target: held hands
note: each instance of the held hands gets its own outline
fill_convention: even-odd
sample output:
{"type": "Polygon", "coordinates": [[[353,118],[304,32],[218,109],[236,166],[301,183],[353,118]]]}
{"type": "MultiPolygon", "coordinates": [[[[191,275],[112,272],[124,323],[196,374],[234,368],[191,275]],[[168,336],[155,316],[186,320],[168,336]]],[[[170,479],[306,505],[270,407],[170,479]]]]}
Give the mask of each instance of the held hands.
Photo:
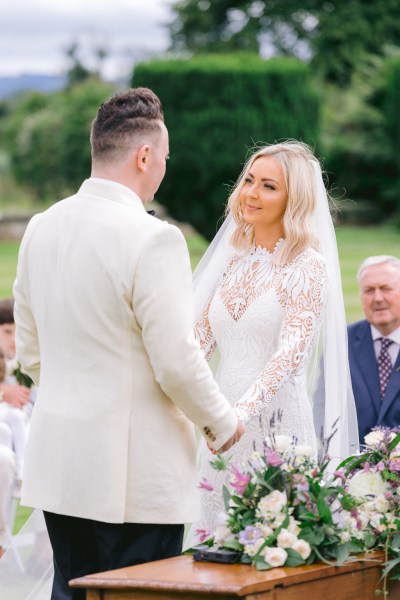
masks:
{"type": "Polygon", "coordinates": [[[27,387],[19,385],[15,385],[1,384],[0,389],[4,395],[4,401],[12,406],[22,409],[25,404],[29,401],[30,395],[30,391],[27,387]]]}
{"type": "Polygon", "coordinates": [[[235,432],[231,438],[217,451],[213,449],[208,445],[209,450],[214,454],[219,454],[225,452],[231,448],[235,443],[239,441],[245,430],[245,427],[243,423],[238,419],[237,427],[235,432]]]}

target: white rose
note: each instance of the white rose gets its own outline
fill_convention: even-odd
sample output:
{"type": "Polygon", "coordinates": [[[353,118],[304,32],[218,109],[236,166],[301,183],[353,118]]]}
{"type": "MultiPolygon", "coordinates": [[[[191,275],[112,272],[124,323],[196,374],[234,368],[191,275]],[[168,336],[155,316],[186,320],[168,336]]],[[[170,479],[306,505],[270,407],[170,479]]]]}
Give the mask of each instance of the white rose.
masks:
{"type": "Polygon", "coordinates": [[[285,513],[281,512],[283,513],[278,513],[278,514],[274,516],[273,520],[271,522],[271,527],[274,529],[276,529],[280,527],[283,523],[286,517],[285,513]]]}
{"type": "Polygon", "coordinates": [[[269,537],[273,534],[273,530],[268,524],[262,523],[257,523],[256,526],[259,530],[263,538],[267,539],[269,537]]]}
{"type": "Polygon", "coordinates": [[[265,561],[273,567],[278,567],[284,565],[287,558],[287,552],[282,548],[274,548],[266,547],[261,553],[264,557],[265,561]]]}
{"type": "Polygon", "coordinates": [[[215,530],[214,536],[216,544],[221,544],[230,539],[233,537],[232,531],[225,525],[221,525],[223,526],[218,526],[215,530]]]}
{"type": "Polygon", "coordinates": [[[350,539],[350,533],[347,531],[342,531],[339,536],[342,543],[345,543],[349,541],[350,539]]]}
{"type": "Polygon", "coordinates": [[[289,436],[283,435],[279,435],[275,436],[275,449],[280,452],[283,452],[289,448],[292,444],[292,440],[289,436]]]}
{"type": "Polygon", "coordinates": [[[290,517],[289,524],[287,528],[288,530],[296,536],[300,533],[301,530],[299,526],[298,527],[298,522],[296,521],[294,517],[290,517]]]}
{"type": "Polygon", "coordinates": [[[299,553],[303,560],[306,560],[309,556],[311,552],[311,548],[308,542],[304,540],[298,540],[295,543],[292,547],[292,549],[299,553]]]}
{"type": "Polygon", "coordinates": [[[277,538],[277,545],[283,548],[291,548],[297,540],[297,537],[292,533],[286,529],[282,529],[279,534],[277,538]]]}
{"type": "Polygon", "coordinates": [[[374,447],[378,446],[384,439],[384,433],[381,431],[372,431],[364,437],[364,441],[367,446],[374,447]]]}
{"type": "Polygon", "coordinates": [[[306,445],[299,445],[295,447],[295,454],[298,456],[306,457],[310,457],[314,456],[314,451],[310,446],[306,445]]]}
{"type": "Polygon", "coordinates": [[[377,511],[381,513],[385,513],[388,509],[389,504],[383,495],[378,495],[374,500],[374,504],[376,508],[377,511]]]}
{"type": "Polygon", "coordinates": [[[280,513],[287,502],[286,493],[275,490],[269,494],[261,499],[258,504],[258,508],[262,516],[267,519],[280,513]]]}
{"type": "Polygon", "coordinates": [[[362,513],[363,514],[370,519],[377,511],[374,501],[367,501],[360,505],[359,509],[362,513]]]}
{"type": "Polygon", "coordinates": [[[349,480],[348,487],[348,492],[352,495],[358,498],[362,498],[366,496],[375,496],[384,495],[388,488],[388,486],[382,478],[379,472],[365,471],[359,471],[349,480]]]}

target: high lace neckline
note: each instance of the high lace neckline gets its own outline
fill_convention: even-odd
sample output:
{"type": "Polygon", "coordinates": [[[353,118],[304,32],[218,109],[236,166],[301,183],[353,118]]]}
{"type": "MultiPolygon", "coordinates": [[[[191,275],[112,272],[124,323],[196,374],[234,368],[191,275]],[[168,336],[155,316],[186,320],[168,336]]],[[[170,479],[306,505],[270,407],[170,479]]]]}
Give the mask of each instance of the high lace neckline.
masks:
{"type": "Polygon", "coordinates": [[[251,250],[251,254],[259,254],[263,255],[270,256],[274,255],[284,242],[284,238],[279,238],[279,239],[276,243],[272,251],[270,251],[266,248],[260,245],[256,245],[254,244],[251,250]]]}

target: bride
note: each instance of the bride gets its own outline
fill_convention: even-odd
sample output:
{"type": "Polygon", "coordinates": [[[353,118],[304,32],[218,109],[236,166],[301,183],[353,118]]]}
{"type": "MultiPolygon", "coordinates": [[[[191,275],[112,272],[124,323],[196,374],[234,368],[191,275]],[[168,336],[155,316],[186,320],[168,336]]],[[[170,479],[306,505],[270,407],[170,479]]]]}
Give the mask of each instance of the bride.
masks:
{"type": "MultiPolygon", "coordinates": [[[[259,148],[248,160],[229,198],[226,221],[195,272],[196,334],[208,360],[217,347],[220,355],[217,379],[221,390],[235,408],[236,415],[247,425],[241,440],[229,451],[231,463],[240,463],[252,454],[255,448],[263,450],[263,440],[270,434],[284,434],[317,450],[322,437],[332,436],[328,450],[334,464],[356,451],[358,439],[356,413],[352,395],[347,357],[346,327],[336,241],[319,163],[307,145],[292,141],[259,148]],[[315,431],[311,398],[310,372],[318,355],[317,340],[323,338],[323,353],[326,378],[325,402],[317,421],[324,424],[323,433],[315,431]]],[[[200,542],[197,532],[204,538],[216,528],[218,515],[224,511],[222,490],[227,474],[211,468],[212,455],[206,445],[200,442],[200,474],[209,489],[201,489],[201,520],[192,526],[185,546],[190,547],[200,542]]]]}
{"type": "MultiPolygon", "coordinates": [[[[347,358],[347,336],[336,241],[320,166],[310,149],[300,142],[287,142],[259,148],[247,162],[229,199],[226,220],[195,271],[194,286],[197,337],[209,360],[217,347],[220,357],[217,379],[221,389],[247,427],[242,438],[229,452],[232,462],[242,462],[251,454],[255,445],[261,448],[263,439],[272,432],[286,434],[317,449],[320,432],[316,436],[313,419],[309,373],[319,360],[319,353],[323,353],[326,391],[324,408],[319,406],[318,420],[324,424],[324,434],[329,437],[335,428],[328,451],[335,462],[357,450],[358,433],[347,358]]],[[[36,545],[31,553],[24,552],[34,564],[24,565],[24,571],[30,571],[30,593],[23,595],[8,588],[7,600],[46,600],[50,597],[52,577],[51,552],[40,511],[36,511],[25,527],[25,539],[30,530],[36,545]]],[[[200,474],[209,480],[215,491],[202,494],[200,521],[192,526],[185,544],[189,548],[200,541],[195,534],[197,529],[213,530],[219,512],[223,511],[222,493],[223,475],[211,468],[209,462],[213,457],[204,442],[200,442],[200,474]]],[[[0,578],[12,579],[15,568],[14,552],[12,547],[0,562],[0,578]]]]}

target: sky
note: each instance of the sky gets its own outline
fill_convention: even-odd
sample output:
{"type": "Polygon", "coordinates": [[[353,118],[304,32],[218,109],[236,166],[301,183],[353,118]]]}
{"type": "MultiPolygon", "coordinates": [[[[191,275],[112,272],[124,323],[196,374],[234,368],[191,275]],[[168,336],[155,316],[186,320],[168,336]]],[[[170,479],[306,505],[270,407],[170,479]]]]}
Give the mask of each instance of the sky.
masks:
{"type": "Polygon", "coordinates": [[[129,74],[134,63],[164,52],[169,44],[168,32],[163,25],[171,20],[170,6],[174,0],[0,0],[0,76],[15,76],[23,74],[62,74],[68,69],[66,49],[76,42],[84,53],[82,60],[86,66],[95,66],[93,48],[104,47],[110,53],[103,64],[102,74],[107,79],[120,79],[129,74]]]}

